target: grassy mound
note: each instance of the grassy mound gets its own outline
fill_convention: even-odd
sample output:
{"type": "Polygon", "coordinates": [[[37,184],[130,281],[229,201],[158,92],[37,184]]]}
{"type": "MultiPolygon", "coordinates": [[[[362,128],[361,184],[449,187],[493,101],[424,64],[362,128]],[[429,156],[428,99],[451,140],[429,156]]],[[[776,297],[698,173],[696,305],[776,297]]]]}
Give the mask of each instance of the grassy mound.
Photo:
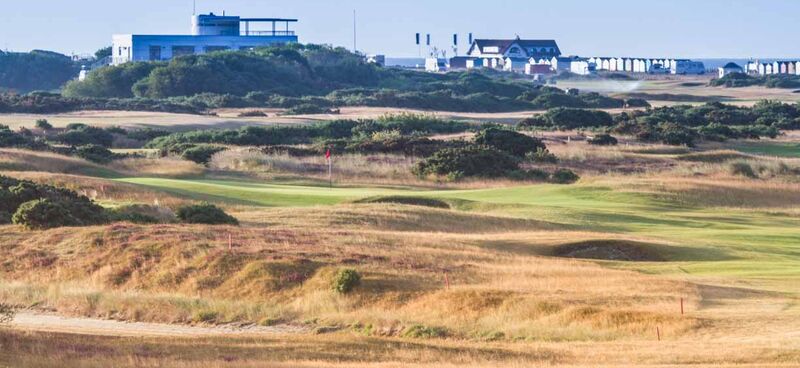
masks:
{"type": "Polygon", "coordinates": [[[648,244],[638,242],[622,240],[591,240],[574,243],[571,243],[558,246],[554,251],[555,255],[560,257],[620,261],[661,262],[664,258],[648,244]]]}
{"type": "Polygon", "coordinates": [[[716,163],[740,159],[748,159],[753,158],[752,156],[731,150],[717,150],[713,151],[701,152],[683,154],[677,157],[678,160],[693,162],[716,163]]]}
{"type": "Polygon", "coordinates": [[[406,196],[382,196],[378,197],[372,197],[356,201],[353,203],[382,203],[397,204],[427,207],[445,209],[449,209],[451,208],[450,204],[442,200],[431,198],[406,196]]]}

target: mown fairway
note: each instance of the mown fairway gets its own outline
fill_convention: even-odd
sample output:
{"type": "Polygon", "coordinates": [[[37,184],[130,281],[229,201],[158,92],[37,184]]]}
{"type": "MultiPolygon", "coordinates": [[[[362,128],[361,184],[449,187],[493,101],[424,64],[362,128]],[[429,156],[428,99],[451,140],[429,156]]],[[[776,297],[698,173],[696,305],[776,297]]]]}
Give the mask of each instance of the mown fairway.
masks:
{"type": "Polygon", "coordinates": [[[756,286],[762,290],[800,292],[800,268],[796,267],[800,259],[800,219],[779,212],[748,209],[714,208],[690,204],[645,192],[622,189],[614,182],[600,182],[572,186],[538,185],[491,189],[463,190],[432,190],[390,189],[370,187],[334,187],[272,184],[230,180],[194,180],[143,178],[129,178],[119,180],[199,200],[217,201],[243,205],[277,207],[299,207],[338,204],[376,196],[405,196],[434,198],[449,201],[456,209],[471,212],[545,221],[563,225],[567,228],[613,234],[629,234],[665,242],[669,245],[659,250],[669,262],[607,262],[610,266],[684,277],[713,277],[720,283],[756,286]]]}

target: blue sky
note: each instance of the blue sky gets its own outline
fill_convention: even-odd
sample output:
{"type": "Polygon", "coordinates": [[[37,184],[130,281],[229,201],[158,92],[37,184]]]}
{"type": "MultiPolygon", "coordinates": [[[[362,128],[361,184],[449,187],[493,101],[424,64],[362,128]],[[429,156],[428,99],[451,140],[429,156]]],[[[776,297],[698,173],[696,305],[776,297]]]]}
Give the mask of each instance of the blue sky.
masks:
{"type": "MultiPolygon", "coordinates": [[[[796,40],[800,0],[747,1],[735,0],[669,0],[665,1],[507,0],[395,0],[391,1],[369,0],[197,0],[198,12],[214,12],[256,17],[291,17],[301,19],[296,28],[302,42],[331,44],[352,47],[352,11],[358,10],[358,50],[392,56],[418,56],[413,33],[431,33],[435,44],[449,49],[452,33],[459,33],[464,41],[468,32],[484,38],[507,38],[519,35],[524,38],[555,38],[565,54],[589,55],[616,55],[650,57],[690,57],[697,58],[800,57],[800,46],[796,40]]],[[[68,53],[88,53],[109,43],[113,33],[175,34],[189,33],[192,0],[5,0],[0,15],[0,48],[21,51],[44,49],[68,53]]],[[[461,54],[467,48],[462,43],[461,54]]]]}

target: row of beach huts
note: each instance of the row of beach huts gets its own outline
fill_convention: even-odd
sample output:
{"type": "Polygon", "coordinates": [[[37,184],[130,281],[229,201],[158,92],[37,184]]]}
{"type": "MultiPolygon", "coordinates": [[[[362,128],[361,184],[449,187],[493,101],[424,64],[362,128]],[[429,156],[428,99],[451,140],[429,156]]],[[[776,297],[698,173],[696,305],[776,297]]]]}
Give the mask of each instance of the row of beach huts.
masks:
{"type": "MultiPolygon", "coordinates": [[[[591,75],[600,72],[611,72],[686,75],[700,75],[708,72],[703,62],[687,59],[665,58],[617,57],[593,57],[563,56],[555,40],[540,40],[522,39],[518,37],[514,39],[474,39],[466,55],[454,57],[449,59],[436,57],[426,59],[425,70],[433,72],[456,70],[487,68],[539,76],[568,72],[579,75],[591,75]]],[[[768,62],[752,61],[743,67],[731,62],[717,70],[720,77],[733,73],[744,73],[756,75],[789,74],[800,75],[800,61],[780,61],[768,62]]]]}

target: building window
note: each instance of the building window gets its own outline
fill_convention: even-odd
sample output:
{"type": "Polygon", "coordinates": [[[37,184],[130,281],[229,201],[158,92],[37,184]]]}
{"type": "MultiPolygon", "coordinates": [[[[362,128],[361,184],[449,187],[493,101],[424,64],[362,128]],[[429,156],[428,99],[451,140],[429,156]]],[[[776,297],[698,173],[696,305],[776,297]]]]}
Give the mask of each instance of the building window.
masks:
{"type": "Polygon", "coordinates": [[[183,56],[188,55],[193,55],[195,52],[195,47],[193,46],[173,46],[172,49],[172,56],[175,57],[183,56]]]}
{"type": "Polygon", "coordinates": [[[206,53],[229,50],[229,47],[225,46],[207,46],[204,48],[206,53]]]}
{"type": "Polygon", "coordinates": [[[149,60],[152,61],[156,61],[161,60],[161,46],[150,46],[149,49],[149,60]]]}
{"type": "Polygon", "coordinates": [[[516,47],[512,47],[509,52],[512,54],[516,54],[520,53],[520,49],[516,47]]]}

